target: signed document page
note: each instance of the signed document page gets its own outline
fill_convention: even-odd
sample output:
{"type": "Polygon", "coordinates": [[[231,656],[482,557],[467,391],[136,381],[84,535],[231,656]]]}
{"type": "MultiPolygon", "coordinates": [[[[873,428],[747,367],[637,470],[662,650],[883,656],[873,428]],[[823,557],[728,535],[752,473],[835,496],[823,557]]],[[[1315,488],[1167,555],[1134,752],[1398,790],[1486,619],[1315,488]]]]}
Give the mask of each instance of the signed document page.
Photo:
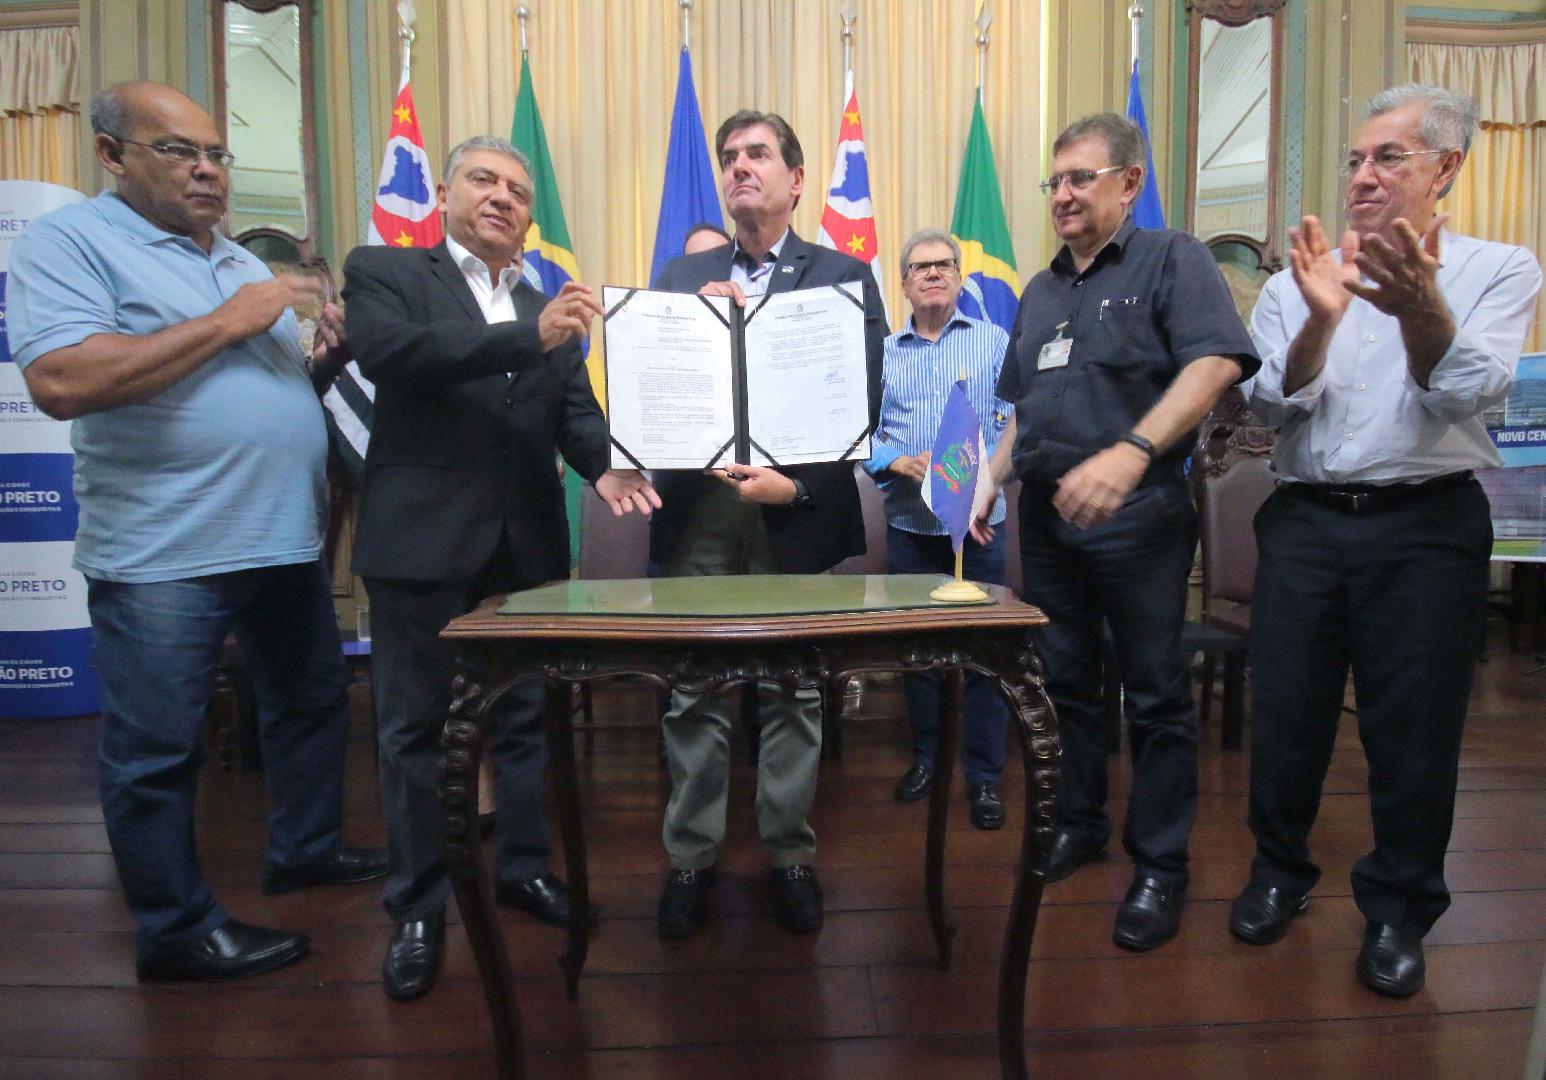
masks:
{"type": "Polygon", "coordinates": [[[756,297],[748,304],[745,327],[747,418],[751,464],[785,465],[869,458],[867,377],[862,294],[857,283],[847,287],[831,286],[756,297]]]}
{"type": "Polygon", "coordinates": [[[725,298],[604,286],[607,416],[612,440],[611,465],[617,468],[700,469],[716,461],[722,465],[729,461],[735,433],[735,400],[733,372],[731,299],[725,298]]]}

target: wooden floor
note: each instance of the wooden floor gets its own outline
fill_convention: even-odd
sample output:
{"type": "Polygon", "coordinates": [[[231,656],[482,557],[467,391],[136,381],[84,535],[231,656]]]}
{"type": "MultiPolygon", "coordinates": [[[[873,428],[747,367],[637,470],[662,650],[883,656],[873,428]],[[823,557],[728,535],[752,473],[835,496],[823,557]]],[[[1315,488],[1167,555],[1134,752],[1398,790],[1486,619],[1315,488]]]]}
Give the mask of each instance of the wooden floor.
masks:
{"type": "MultiPolygon", "coordinates": [[[[1313,845],[1327,872],[1307,914],[1274,948],[1238,944],[1226,931],[1228,904],[1246,876],[1252,842],[1243,823],[1247,757],[1218,750],[1216,719],[1206,726],[1191,887],[1180,937],[1154,953],[1131,956],[1110,944],[1111,920],[1132,872],[1119,853],[1048,888],[1033,952],[1028,1009],[1032,1072],[1039,1077],[1516,1078],[1521,1072],[1546,953],[1546,674],[1499,644],[1481,668],[1467,728],[1448,873],[1455,903],[1427,940],[1427,990],[1403,1003],[1367,993],[1351,974],[1362,922],[1350,899],[1348,868],[1370,842],[1362,756],[1350,718],[1339,740],[1313,845]]],[[[921,887],[923,804],[897,805],[890,791],[908,756],[899,718],[853,721],[843,759],[824,763],[815,816],[828,917],[819,936],[788,936],[769,922],[747,770],[738,766],[731,791],[731,832],[710,924],[696,939],[666,945],[656,937],[653,912],[665,865],[658,834],[667,787],[651,731],[604,732],[581,761],[595,896],[604,912],[577,1005],[565,1002],[556,958],[561,933],[512,915],[506,920],[535,1077],[965,1078],[997,1076],[993,1015],[996,962],[1019,829],[984,835],[968,826],[964,798],[951,825],[947,890],[962,924],[953,972],[935,970],[921,887]]],[[[443,981],[424,1001],[391,1004],[378,983],[387,927],[375,884],[265,898],[257,888],[265,809],[260,777],[205,770],[198,821],[206,870],[224,904],[240,919],[309,931],[314,952],[294,967],[233,985],[137,987],[133,973],[133,927],[118,894],[96,795],[95,719],[0,725],[0,1077],[425,1078],[491,1075],[490,1033],[466,941],[454,926],[443,981]]],[[[347,834],[356,842],[380,842],[382,832],[362,700],[350,749],[347,834]]],[[[1123,813],[1125,763],[1114,763],[1114,815],[1123,813]]],[[[1004,783],[1011,808],[1023,792],[1017,758],[1004,783]]],[[[896,713],[896,696],[876,693],[868,707],[896,713]]]]}

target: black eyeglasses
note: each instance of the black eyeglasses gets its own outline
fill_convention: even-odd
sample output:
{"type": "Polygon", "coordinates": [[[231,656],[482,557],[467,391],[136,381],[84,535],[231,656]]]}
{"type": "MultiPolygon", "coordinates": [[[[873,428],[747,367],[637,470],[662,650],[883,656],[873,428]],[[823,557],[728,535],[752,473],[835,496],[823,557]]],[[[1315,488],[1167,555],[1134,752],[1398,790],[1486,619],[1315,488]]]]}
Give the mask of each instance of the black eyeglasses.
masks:
{"type": "Polygon", "coordinates": [[[914,262],[907,264],[906,273],[911,276],[924,277],[937,270],[942,276],[948,276],[957,269],[957,261],[953,258],[947,258],[938,260],[914,262]]]}
{"type": "Polygon", "coordinates": [[[1350,153],[1344,164],[1345,173],[1350,176],[1357,173],[1366,162],[1379,174],[1388,175],[1398,171],[1410,157],[1443,154],[1448,154],[1450,150],[1422,150],[1401,152],[1385,149],[1369,155],[1350,153]]]}
{"type": "Polygon", "coordinates": [[[1126,166],[1115,165],[1095,170],[1081,169],[1052,175],[1040,182],[1039,187],[1044,194],[1050,195],[1056,193],[1062,185],[1066,182],[1072,190],[1082,190],[1086,188],[1102,175],[1122,170],[1126,166]]]}
{"type": "Polygon", "coordinates": [[[222,170],[227,169],[234,163],[235,155],[228,151],[219,149],[213,150],[202,149],[188,144],[176,143],[148,143],[117,136],[113,136],[121,143],[131,144],[151,149],[169,160],[182,165],[193,165],[202,157],[208,159],[213,166],[222,170]]]}

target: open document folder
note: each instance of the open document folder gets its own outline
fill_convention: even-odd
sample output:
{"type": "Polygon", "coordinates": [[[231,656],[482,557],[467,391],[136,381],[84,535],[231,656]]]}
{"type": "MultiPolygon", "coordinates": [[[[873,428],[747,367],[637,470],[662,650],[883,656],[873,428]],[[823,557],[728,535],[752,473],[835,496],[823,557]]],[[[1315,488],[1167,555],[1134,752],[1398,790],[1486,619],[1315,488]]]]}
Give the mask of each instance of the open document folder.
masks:
{"type": "Polygon", "coordinates": [[[604,286],[607,411],[613,468],[698,469],[734,464],[783,465],[867,459],[870,455],[863,293],[858,282],[751,297],[743,310],[729,298],[604,286]]]}

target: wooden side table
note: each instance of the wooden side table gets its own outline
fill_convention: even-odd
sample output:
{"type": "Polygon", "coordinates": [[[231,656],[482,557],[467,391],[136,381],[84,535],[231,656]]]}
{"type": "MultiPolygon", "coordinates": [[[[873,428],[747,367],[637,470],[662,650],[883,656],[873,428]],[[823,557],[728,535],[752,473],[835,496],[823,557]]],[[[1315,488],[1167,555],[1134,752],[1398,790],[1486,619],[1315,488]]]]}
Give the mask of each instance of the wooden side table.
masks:
{"type": "MultiPolygon", "coordinates": [[[[945,674],[939,760],[954,761],[965,672],[977,672],[996,682],[1015,720],[1027,776],[1024,831],[1000,963],[998,1017],[1001,1066],[1005,1077],[1025,1077],[1024,1012],[1029,955],[1044,882],[1037,867],[1054,829],[1059,756],[1056,723],[1028,632],[1046,617],[1002,587],[988,586],[990,602],[971,606],[929,605],[926,593],[943,579],[929,575],[781,575],[765,576],[562,582],[486,602],[448,625],[441,635],[456,642],[469,673],[457,678],[446,729],[442,789],[449,872],[480,973],[492,1022],[500,1077],[524,1076],[522,1035],[508,956],[495,919],[490,878],[476,850],[479,767],[493,704],[520,681],[546,680],[548,749],[572,900],[567,945],[561,958],[570,998],[574,1001],[589,945],[589,883],[572,740],[570,687],[629,675],[697,694],[738,681],[776,682],[789,687],[819,687],[854,674],[880,672],[945,674]]],[[[931,792],[925,855],[925,895],[941,968],[949,968],[955,924],[944,899],[944,849],[952,770],[941,769],[931,792]]]]}

